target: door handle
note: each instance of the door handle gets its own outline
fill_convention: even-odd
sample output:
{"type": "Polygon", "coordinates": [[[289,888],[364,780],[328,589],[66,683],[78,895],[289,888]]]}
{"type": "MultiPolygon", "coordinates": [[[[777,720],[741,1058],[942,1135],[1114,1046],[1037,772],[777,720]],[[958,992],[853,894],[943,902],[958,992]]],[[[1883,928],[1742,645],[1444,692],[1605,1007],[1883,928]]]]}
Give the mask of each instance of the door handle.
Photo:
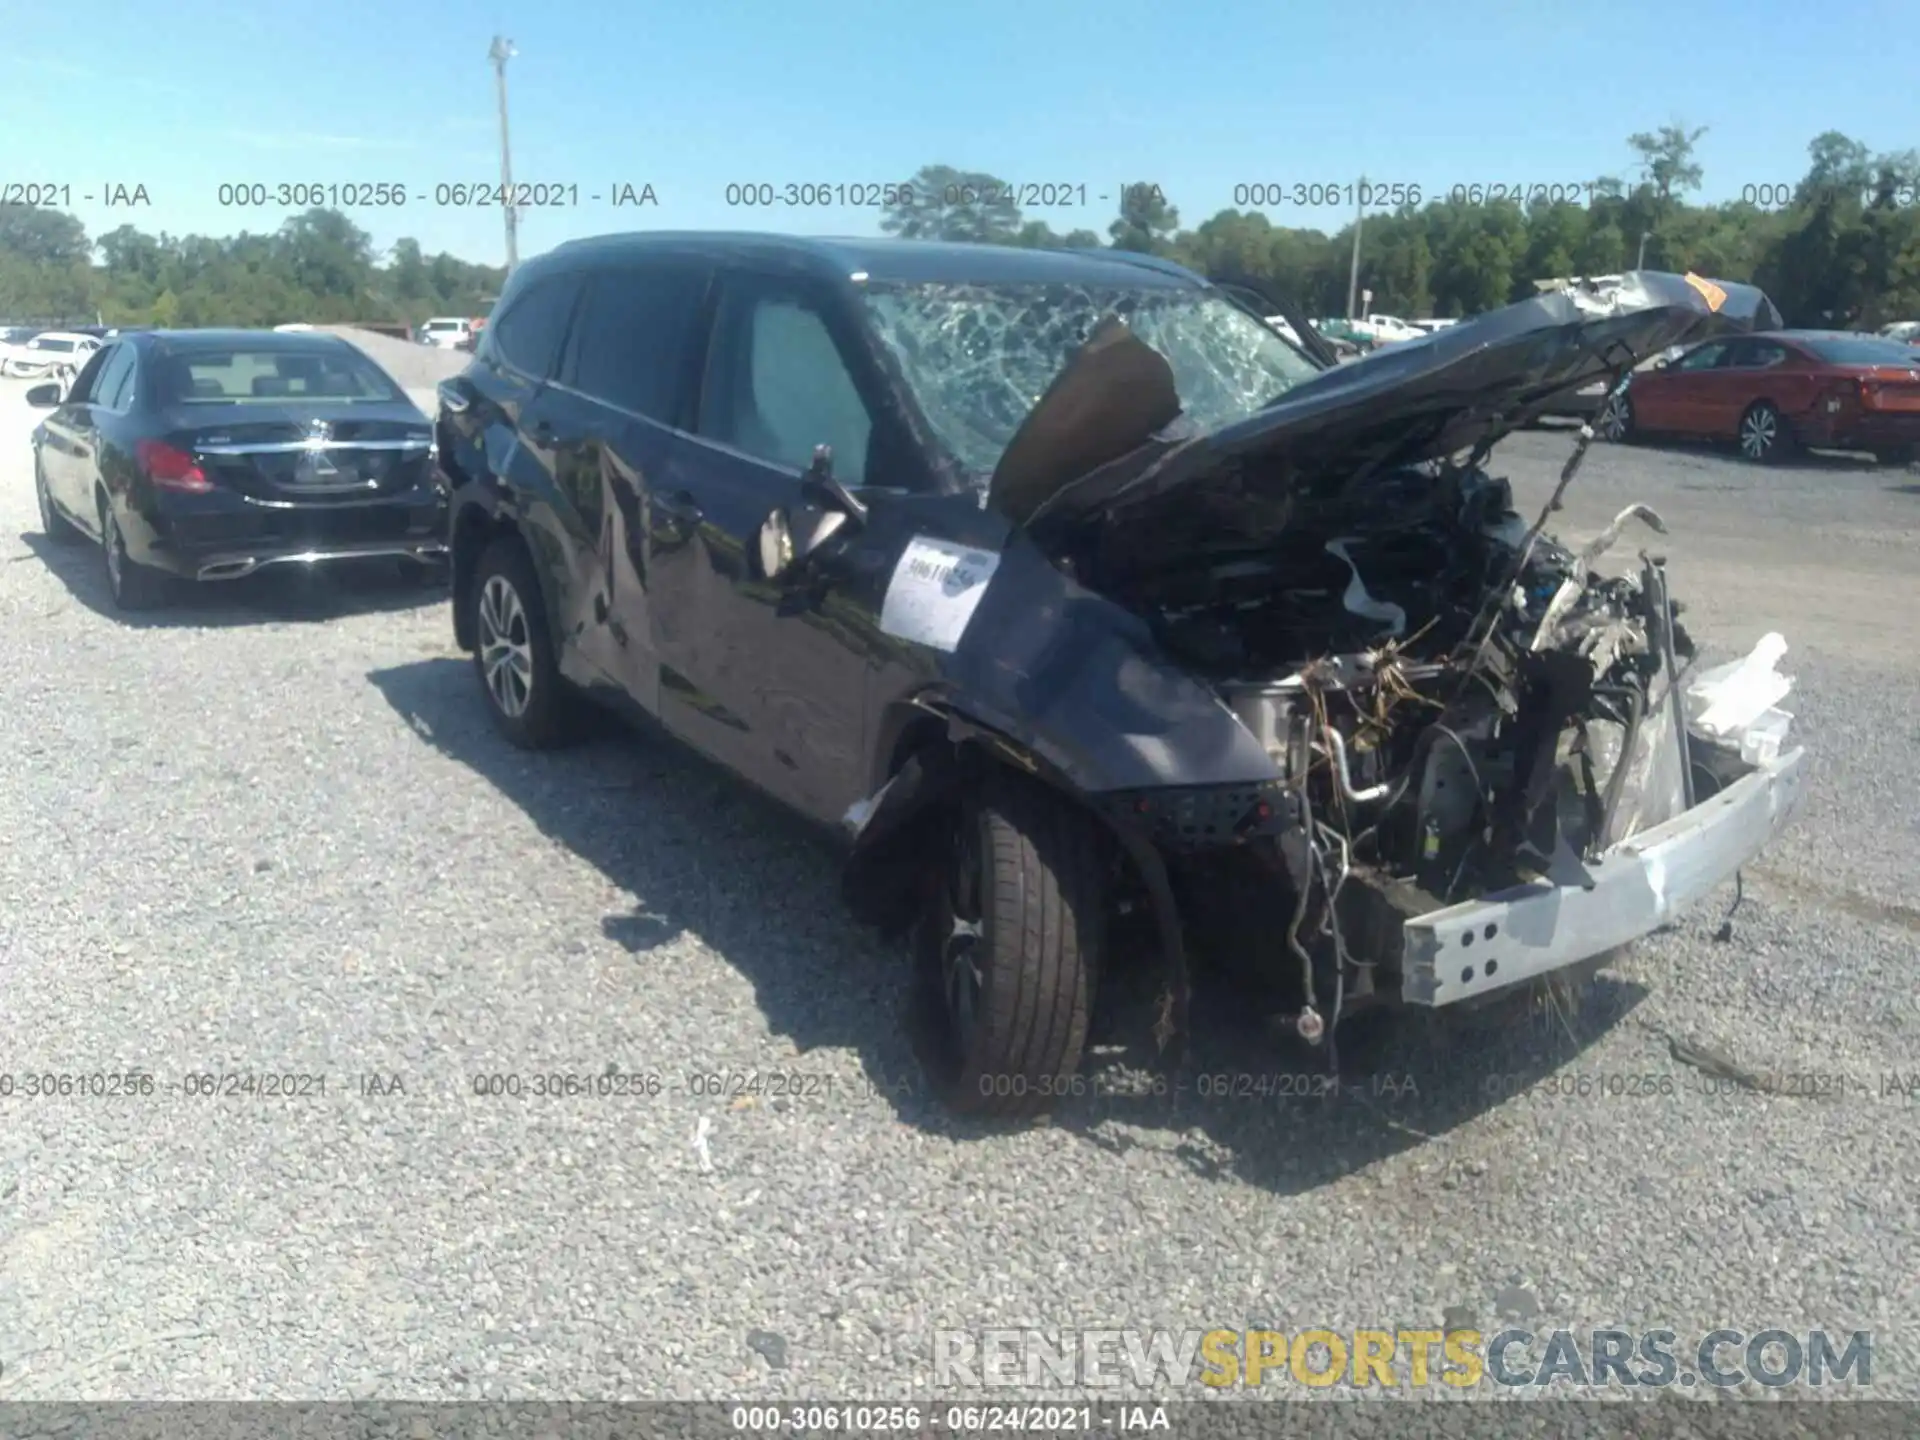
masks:
{"type": "Polygon", "coordinates": [[[658,511],[677,526],[698,526],[704,518],[703,513],[691,491],[681,490],[656,499],[655,506],[658,511]]]}

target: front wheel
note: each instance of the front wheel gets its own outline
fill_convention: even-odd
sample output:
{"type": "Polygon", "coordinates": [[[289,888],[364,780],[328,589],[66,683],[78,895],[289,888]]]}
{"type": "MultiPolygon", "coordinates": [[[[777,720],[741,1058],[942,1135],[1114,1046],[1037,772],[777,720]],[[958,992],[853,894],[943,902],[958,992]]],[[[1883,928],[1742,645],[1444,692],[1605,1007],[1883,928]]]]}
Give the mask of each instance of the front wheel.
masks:
{"type": "Polygon", "coordinates": [[[554,748],[577,737],[578,697],[559,672],[555,647],[540,588],[528,552],[517,537],[509,536],[494,541],[481,557],[466,602],[473,607],[474,666],[495,725],[515,745],[525,749],[554,748]]]}
{"type": "Polygon", "coordinates": [[[1784,458],[1792,450],[1792,442],[1783,418],[1777,408],[1770,402],[1760,401],[1748,408],[1741,420],[1738,433],[1739,448],[1743,456],[1750,461],[1761,464],[1772,463],[1784,458]]]}
{"type": "Polygon", "coordinates": [[[1037,782],[998,773],[959,806],[951,833],[933,863],[936,892],[923,912],[915,942],[922,1001],[932,1022],[923,1038],[923,1062],[939,1100],[956,1113],[1007,1118],[1035,1116],[1081,1090],[1079,1071],[1105,939],[1109,892],[1103,834],[1090,816],[1037,782]]]}

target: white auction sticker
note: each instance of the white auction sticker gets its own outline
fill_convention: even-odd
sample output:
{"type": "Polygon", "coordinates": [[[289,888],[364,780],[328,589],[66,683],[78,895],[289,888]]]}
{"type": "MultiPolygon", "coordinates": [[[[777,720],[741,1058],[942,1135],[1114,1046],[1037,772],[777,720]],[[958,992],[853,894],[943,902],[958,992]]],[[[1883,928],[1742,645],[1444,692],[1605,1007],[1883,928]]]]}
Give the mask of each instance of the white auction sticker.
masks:
{"type": "Polygon", "coordinates": [[[918,535],[907,546],[895,568],[883,604],[880,623],[883,633],[948,652],[955,651],[1001,559],[998,554],[918,535]]]}

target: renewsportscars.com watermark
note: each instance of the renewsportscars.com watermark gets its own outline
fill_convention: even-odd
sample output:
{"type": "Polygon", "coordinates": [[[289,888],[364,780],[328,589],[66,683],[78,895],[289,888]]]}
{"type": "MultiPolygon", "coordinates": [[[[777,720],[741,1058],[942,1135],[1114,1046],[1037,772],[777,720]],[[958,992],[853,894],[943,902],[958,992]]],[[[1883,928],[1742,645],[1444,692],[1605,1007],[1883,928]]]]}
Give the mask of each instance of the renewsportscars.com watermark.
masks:
{"type": "Polygon", "coordinates": [[[1689,1344],[1667,1329],[1503,1330],[1489,1336],[1479,1330],[1353,1329],[1310,1328],[1292,1332],[1265,1330],[988,1329],[935,1331],[934,1381],[939,1387],[1042,1390],[1122,1388],[1161,1392],[1192,1384],[1214,1389],[1284,1387],[1414,1390],[1431,1387],[1728,1388],[1752,1383],[1771,1388],[1872,1385],[1872,1332],[1716,1329],[1689,1344]]]}

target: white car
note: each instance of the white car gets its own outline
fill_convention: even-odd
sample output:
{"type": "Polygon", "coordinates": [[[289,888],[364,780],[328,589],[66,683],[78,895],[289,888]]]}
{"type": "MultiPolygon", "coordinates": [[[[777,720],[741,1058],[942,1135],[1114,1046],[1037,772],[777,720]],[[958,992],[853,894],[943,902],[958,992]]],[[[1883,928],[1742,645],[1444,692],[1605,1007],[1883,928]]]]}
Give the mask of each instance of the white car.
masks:
{"type": "Polygon", "coordinates": [[[1884,325],[1878,333],[1881,337],[1913,344],[1920,344],[1920,321],[1903,321],[1884,325]]]}
{"type": "Polygon", "coordinates": [[[11,378],[41,378],[63,367],[80,368],[100,348],[102,341],[90,336],[54,331],[36,335],[19,345],[10,347],[0,368],[0,372],[11,378]]]}
{"type": "Polygon", "coordinates": [[[467,318],[437,317],[429,319],[421,329],[421,343],[438,348],[458,348],[472,337],[474,332],[472,319],[467,318]]]}
{"type": "Polygon", "coordinates": [[[1428,332],[1398,317],[1384,314],[1368,314],[1364,320],[1354,322],[1355,328],[1367,333],[1378,343],[1392,343],[1422,338],[1428,332]]]}

